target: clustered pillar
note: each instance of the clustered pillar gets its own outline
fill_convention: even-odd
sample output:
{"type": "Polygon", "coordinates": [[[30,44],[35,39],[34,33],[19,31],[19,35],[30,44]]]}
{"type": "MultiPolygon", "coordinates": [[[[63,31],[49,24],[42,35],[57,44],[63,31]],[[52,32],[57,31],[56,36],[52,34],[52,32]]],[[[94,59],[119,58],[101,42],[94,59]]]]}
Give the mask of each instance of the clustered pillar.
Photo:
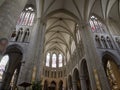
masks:
{"type": "Polygon", "coordinates": [[[103,67],[101,63],[102,63],[101,60],[100,56],[98,56],[98,53],[94,45],[94,40],[92,36],[93,35],[90,28],[89,24],[86,22],[89,22],[85,20],[83,21],[84,23],[82,25],[80,24],[81,27],[80,27],[82,39],[83,43],[85,48],[84,47],[85,52],[85,56],[86,60],[89,73],[89,76],[91,85],[91,89],[93,90],[97,89],[95,77],[95,74],[93,73],[94,69],[96,69],[100,72],[98,72],[100,82],[104,82],[105,83],[101,83],[101,86],[102,90],[110,90],[109,83],[108,83],[106,75],[103,67]],[[100,64],[97,64],[98,63],[100,64]]]}

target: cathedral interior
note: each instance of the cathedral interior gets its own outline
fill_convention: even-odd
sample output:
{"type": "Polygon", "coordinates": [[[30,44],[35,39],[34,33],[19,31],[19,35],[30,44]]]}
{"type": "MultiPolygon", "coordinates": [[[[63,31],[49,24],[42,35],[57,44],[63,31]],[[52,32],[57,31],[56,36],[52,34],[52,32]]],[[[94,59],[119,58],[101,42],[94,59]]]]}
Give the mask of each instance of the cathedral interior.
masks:
{"type": "Polygon", "coordinates": [[[0,0],[0,90],[120,90],[120,0],[0,0]],[[37,85],[41,88],[36,89],[37,85]]]}

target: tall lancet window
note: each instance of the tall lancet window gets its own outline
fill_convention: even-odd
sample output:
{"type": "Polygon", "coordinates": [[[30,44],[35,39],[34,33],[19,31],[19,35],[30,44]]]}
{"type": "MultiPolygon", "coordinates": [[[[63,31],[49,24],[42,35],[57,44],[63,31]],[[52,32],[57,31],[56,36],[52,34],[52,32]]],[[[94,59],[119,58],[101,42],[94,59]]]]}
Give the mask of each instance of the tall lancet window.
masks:
{"type": "Polygon", "coordinates": [[[63,65],[63,59],[62,54],[59,54],[59,67],[62,67],[63,65]]]}
{"type": "Polygon", "coordinates": [[[1,81],[2,77],[4,70],[5,72],[6,66],[9,60],[9,56],[7,55],[6,55],[1,59],[0,64],[0,79],[1,81]]]}
{"type": "Polygon", "coordinates": [[[57,61],[56,63],[57,59],[57,58],[56,54],[53,54],[52,57],[52,67],[55,68],[56,68],[57,64],[56,66],[57,61]]]}
{"type": "Polygon", "coordinates": [[[50,53],[47,53],[46,58],[46,66],[48,66],[49,68],[50,64],[50,53]]]}
{"type": "Polygon", "coordinates": [[[33,7],[29,6],[30,7],[26,7],[22,12],[19,17],[18,22],[17,20],[17,25],[23,25],[28,26],[32,26],[33,24],[34,19],[35,15],[35,11],[33,7]]]}

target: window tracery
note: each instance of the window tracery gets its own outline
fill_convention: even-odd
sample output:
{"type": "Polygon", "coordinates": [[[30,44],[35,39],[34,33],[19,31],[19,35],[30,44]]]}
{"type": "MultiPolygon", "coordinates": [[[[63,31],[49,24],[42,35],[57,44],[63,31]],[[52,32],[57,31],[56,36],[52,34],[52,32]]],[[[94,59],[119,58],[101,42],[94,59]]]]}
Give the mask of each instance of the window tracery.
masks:
{"type": "Polygon", "coordinates": [[[35,13],[33,7],[29,6],[30,7],[26,7],[22,12],[19,17],[18,22],[17,20],[17,25],[19,25],[32,26],[33,25],[34,17],[35,17],[35,13]]]}
{"type": "Polygon", "coordinates": [[[98,19],[99,18],[94,17],[96,16],[91,16],[90,21],[89,19],[90,26],[92,31],[96,33],[106,33],[103,25],[98,19]]]}

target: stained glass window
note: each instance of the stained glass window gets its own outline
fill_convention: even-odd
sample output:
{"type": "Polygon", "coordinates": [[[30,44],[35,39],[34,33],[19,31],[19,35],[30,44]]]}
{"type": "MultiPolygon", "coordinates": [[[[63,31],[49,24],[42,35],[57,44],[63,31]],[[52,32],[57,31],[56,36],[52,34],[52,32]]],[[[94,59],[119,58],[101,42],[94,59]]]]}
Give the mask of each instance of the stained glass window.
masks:
{"type": "Polygon", "coordinates": [[[98,33],[105,33],[105,30],[102,23],[98,20],[99,19],[94,16],[91,16],[90,21],[89,19],[90,26],[92,31],[98,33]]]}
{"type": "Polygon", "coordinates": [[[2,79],[3,72],[4,72],[7,64],[9,60],[9,56],[7,55],[6,55],[1,59],[0,64],[0,79],[2,79]]]}
{"type": "Polygon", "coordinates": [[[56,68],[57,64],[56,66],[57,57],[56,54],[53,54],[52,59],[52,67],[55,68],[56,68]]]}
{"type": "Polygon", "coordinates": [[[20,15],[18,21],[17,20],[17,25],[21,25],[32,26],[33,24],[34,19],[35,15],[34,9],[32,7],[28,7],[24,9],[20,15]]]}
{"type": "Polygon", "coordinates": [[[49,68],[50,64],[50,54],[49,52],[46,56],[46,66],[48,66],[49,68]]]}
{"type": "Polygon", "coordinates": [[[59,67],[62,67],[63,65],[63,59],[62,54],[59,54],[59,67]]]}

